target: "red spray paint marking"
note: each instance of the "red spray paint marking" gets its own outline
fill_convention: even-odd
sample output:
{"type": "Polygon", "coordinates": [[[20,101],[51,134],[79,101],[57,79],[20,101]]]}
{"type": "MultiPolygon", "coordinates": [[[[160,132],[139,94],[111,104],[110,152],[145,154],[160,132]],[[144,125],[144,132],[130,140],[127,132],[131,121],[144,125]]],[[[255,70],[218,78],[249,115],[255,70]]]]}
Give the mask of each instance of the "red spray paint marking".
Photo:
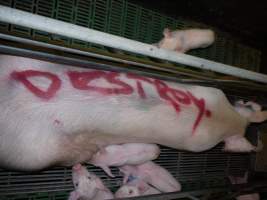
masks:
{"type": "Polygon", "coordinates": [[[95,70],[97,71],[83,72],[69,71],[67,73],[70,79],[72,86],[77,89],[82,90],[91,90],[99,92],[99,93],[108,95],[109,94],[118,94],[116,95],[123,94],[128,95],[133,93],[133,88],[128,84],[118,79],[120,75],[119,73],[115,72],[109,72],[101,71],[95,70]],[[99,79],[102,78],[114,85],[121,86],[119,87],[103,87],[97,86],[90,84],[91,80],[99,79]]]}
{"type": "Polygon", "coordinates": [[[139,76],[134,74],[129,73],[127,74],[126,75],[127,78],[138,80],[136,81],[137,91],[138,93],[141,98],[144,99],[146,98],[146,95],[143,87],[142,82],[146,82],[152,84],[153,84],[153,81],[148,78],[139,76]]]}
{"type": "Polygon", "coordinates": [[[206,113],[209,117],[211,113],[210,111],[205,109],[205,100],[203,98],[199,99],[198,99],[194,96],[188,91],[187,92],[187,93],[190,97],[195,105],[196,105],[199,110],[199,112],[196,120],[193,126],[193,134],[195,130],[199,124],[201,119],[202,119],[204,114],[206,113]]]}
{"type": "Polygon", "coordinates": [[[180,110],[180,104],[189,105],[192,103],[198,108],[199,112],[197,116],[196,121],[194,122],[192,134],[194,134],[194,133],[205,113],[207,114],[205,115],[209,117],[211,116],[211,112],[205,108],[205,100],[201,98],[202,99],[197,99],[190,91],[184,92],[180,90],[171,88],[166,84],[163,82],[159,80],[155,80],[156,86],[161,97],[162,98],[170,102],[173,106],[177,113],[178,112],[179,114],[180,110]],[[170,93],[173,95],[168,95],[168,93],[170,93]]]}
{"type": "Polygon", "coordinates": [[[146,98],[146,95],[141,82],[139,81],[136,82],[137,86],[137,91],[140,97],[144,99],[146,98]]]}
{"type": "Polygon", "coordinates": [[[156,79],[153,81],[155,81],[154,83],[160,97],[171,103],[171,104],[178,113],[180,112],[180,106],[170,94],[170,89],[167,84],[162,81],[156,79]]]}
{"type": "MultiPolygon", "coordinates": [[[[134,79],[136,80],[136,87],[140,98],[144,99],[147,97],[145,91],[141,82],[145,82],[153,85],[155,88],[159,96],[171,104],[177,113],[180,113],[181,109],[180,106],[181,104],[189,106],[193,103],[197,107],[199,112],[193,126],[193,135],[201,120],[204,116],[211,117],[211,112],[205,108],[205,101],[203,98],[197,99],[193,94],[188,91],[184,91],[176,89],[169,87],[166,83],[161,80],[143,77],[137,75],[131,74],[126,74],[127,78],[134,79]]],[[[119,79],[120,77],[120,73],[114,72],[109,72],[96,70],[94,71],[85,72],[81,72],[71,71],[67,72],[72,85],[75,89],[82,90],[92,90],[100,93],[106,95],[122,95],[120,94],[128,95],[132,94],[134,90],[131,85],[119,79]],[[111,83],[111,87],[103,87],[97,86],[89,82],[100,79],[101,78],[106,80],[107,82],[111,83]]],[[[47,72],[43,72],[31,70],[27,70],[20,72],[12,72],[11,77],[23,83],[32,93],[41,98],[48,99],[52,98],[56,93],[59,89],[61,85],[61,80],[54,74],[47,72]],[[38,76],[47,78],[51,80],[51,83],[46,92],[38,88],[31,83],[28,78],[33,76],[38,76]]],[[[54,123],[59,124],[59,121],[55,120],[54,123]]]]}
{"type": "Polygon", "coordinates": [[[206,113],[205,113],[207,117],[211,117],[211,111],[210,110],[206,110],[206,113]]]}
{"type": "MultiPolygon", "coordinates": [[[[199,112],[193,126],[193,133],[192,131],[193,135],[195,131],[204,115],[205,113],[207,117],[211,117],[211,112],[205,108],[205,100],[203,99],[197,99],[193,94],[188,91],[187,92],[169,87],[166,83],[160,80],[156,79],[155,78],[153,82],[149,79],[144,77],[140,77],[136,75],[128,74],[127,78],[130,78],[144,81],[155,85],[156,88],[158,93],[161,98],[166,100],[167,101],[173,106],[177,113],[181,112],[180,104],[189,105],[192,103],[198,108],[199,112]]],[[[144,89],[143,88],[143,87],[139,85],[138,92],[141,98],[144,95],[139,92],[140,88],[144,89]]]]}
{"type": "Polygon", "coordinates": [[[19,81],[24,84],[24,86],[30,90],[33,94],[40,98],[48,100],[49,99],[53,97],[60,88],[61,84],[61,80],[57,77],[57,75],[47,72],[38,71],[32,70],[24,70],[26,71],[17,72],[15,71],[10,74],[11,77],[16,80],[19,81]],[[44,91],[40,89],[31,83],[28,79],[30,77],[43,77],[48,79],[51,80],[51,84],[50,85],[46,91],[44,91]]]}

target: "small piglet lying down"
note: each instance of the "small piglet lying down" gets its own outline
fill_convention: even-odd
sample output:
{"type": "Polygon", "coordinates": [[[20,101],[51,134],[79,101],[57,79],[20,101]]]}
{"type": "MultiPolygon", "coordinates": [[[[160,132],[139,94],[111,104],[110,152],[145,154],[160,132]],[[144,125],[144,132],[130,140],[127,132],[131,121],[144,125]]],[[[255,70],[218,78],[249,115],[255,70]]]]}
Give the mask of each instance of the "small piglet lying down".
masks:
{"type": "Polygon", "coordinates": [[[210,149],[220,142],[225,142],[225,150],[231,151],[246,152],[259,150],[243,137],[247,127],[251,122],[261,122],[267,119],[267,111],[263,111],[259,108],[250,106],[243,102],[236,107],[231,105],[224,93],[216,88],[170,82],[134,74],[75,67],[16,56],[0,55],[0,167],[26,171],[39,170],[53,166],[72,166],[78,163],[89,162],[94,154],[108,145],[128,143],[145,143],[158,144],[177,149],[198,152],[210,149]]]}
{"type": "Polygon", "coordinates": [[[179,182],[165,169],[151,161],[149,161],[143,164],[134,166],[135,165],[127,165],[119,167],[120,171],[124,173],[124,179],[123,181],[124,185],[115,193],[115,197],[119,198],[124,197],[137,196],[162,193],[171,192],[176,192],[181,190],[181,186],[179,182]]]}
{"type": "Polygon", "coordinates": [[[133,180],[129,180],[127,183],[122,186],[116,191],[115,196],[116,198],[120,198],[133,197],[150,195],[155,194],[160,194],[161,192],[152,186],[147,183],[141,178],[137,177],[133,177],[133,180]]]}
{"type": "Polygon", "coordinates": [[[92,158],[89,162],[89,163],[102,168],[109,176],[114,177],[109,168],[109,166],[113,166],[118,167],[125,165],[136,165],[145,163],[147,161],[153,160],[157,158],[160,154],[160,150],[158,146],[154,144],[132,143],[125,143],[127,144],[117,145],[110,145],[102,149],[92,156],[92,158]]]}
{"type": "Polygon", "coordinates": [[[215,35],[213,31],[212,30],[204,29],[196,29],[180,30],[172,31],[172,32],[167,28],[165,28],[163,32],[164,37],[158,44],[154,44],[160,48],[171,50],[179,52],[184,53],[192,49],[201,48],[205,48],[212,44],[213,43],[215,39],[215,35]]]}
{"type": "Polygon", "coordinates": [[[85,167],[80,164],[77,164],[73,166],[72,171],[72,178],[75,190],[71,192],[71,193],[68,200],[102,200],[113,199],[114,197],[112,193],[103,183],[100,178],[96,176],[93,172],[89,172],[85,167]]]}
{"type": "MultiPolygon", "coordinates": [[[[229,178],[231,183],[234,184],[243,184],[247,183],[248,173],[247,171],[244,176],[245,177],[237,177],[231,176],[227,177],[229,178]]],[[[236,200],[260,200],[260,195],[257,193],[251,193],[253,194],[248,194],[240,195],[236,197],[236,200]]]]}

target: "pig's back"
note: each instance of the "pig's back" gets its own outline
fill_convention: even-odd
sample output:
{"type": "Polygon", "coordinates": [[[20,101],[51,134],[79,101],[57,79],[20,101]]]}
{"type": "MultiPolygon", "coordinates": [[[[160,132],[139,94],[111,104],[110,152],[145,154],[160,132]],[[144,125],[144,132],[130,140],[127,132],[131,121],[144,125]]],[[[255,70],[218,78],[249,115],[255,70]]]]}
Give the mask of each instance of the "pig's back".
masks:
{"type": "Polygon", "coordinates": [[[0,59],[0,67],[1,71],[0,80],[0,124],[1,128],[0,137],[0,159],[7,158],[6,163],[12,162],[19,158],[26,162],[34,157],[41,162],[56,151],[57,143],[61,135],[71,134],[83,131],[93,135],[96,139],[104,134],[112,137],[107,142],[111,144],[116,142],[113,137],[124,138],[124,142],[156,143],[179,149],[193,150],[197,151],[204,150],[215,145],[223,138],[232,133],[234,129],[244,129],[246,122],[234,111],[224,95],[219,89],[170,83],[159,80],[127,74],[77,68],[26,58],[2,55],[0,59]]]}

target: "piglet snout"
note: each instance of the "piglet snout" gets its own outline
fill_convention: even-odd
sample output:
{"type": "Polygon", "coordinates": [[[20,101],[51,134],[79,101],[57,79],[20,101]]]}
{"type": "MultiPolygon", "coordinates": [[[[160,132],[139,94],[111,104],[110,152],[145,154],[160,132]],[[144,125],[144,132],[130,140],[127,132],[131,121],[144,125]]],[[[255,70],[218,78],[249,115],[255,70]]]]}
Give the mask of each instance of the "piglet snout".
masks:
{"type": "Polygon", "coordinates": [[[76,171],[77,171],[81,169],[82,167],[83,166],[79,163],[77,164],[76,164],[71,168],[76,171]]]}

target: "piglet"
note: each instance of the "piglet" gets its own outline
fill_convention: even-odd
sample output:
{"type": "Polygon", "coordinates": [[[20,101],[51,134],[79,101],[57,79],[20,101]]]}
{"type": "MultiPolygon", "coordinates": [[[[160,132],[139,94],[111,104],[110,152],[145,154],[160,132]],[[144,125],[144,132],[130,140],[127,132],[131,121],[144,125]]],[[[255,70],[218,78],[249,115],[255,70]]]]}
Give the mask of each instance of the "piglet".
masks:
{"type": "Polygon", "coordinates": [[[113,195],[110,191],[103,183],[99,177],[98,177],[93,173],[88,171],[85,167],[80,164],[77,164],[73,166],[72,171],[72,178],[75,190],[71,192],[69,199],[70,200],[81,200],[79,199],[86,200],[98,200],[103,199],[101,200],[108,199],[113,199],[113,195]]]}
{"type": "Polygon", "coordinates": [[[99,151],[95,154],[93,156],[89,163],[102,168],[109,176],[114,177],[114,176],[111,172],[108,166],[117,166],[117,167],[125,165],[135,165],[144,163],[147,161],[153,160],[157,158],[160,154],[160,150],[158,146],[154,144],[134,143],[125,143],[127,144],[115,145],[110,145],[99,151]]]}
{"type": "Polygon", "coordinates": [[[215,39],[215,35],[213,31],[208,29],[197,29],[177,30],[172,32],[167,28],[165,28],[163,32],[164,38],[156,45],[160,48],[171,50],[184,53],[192,49],[199,48],[203,48],[207,47],[213,43],[215,39]]]}
{"type": "Polygon", "coordinates": [[[143,164],[134,166],[132,165],[127,165],[120,167],[119,166],[120,171],[124,173],[124,178],[123,182],[126,183],[127,180],[130,175],[136,177],[140,178],[157,189],[162,192],[172,192],[179,191],[181,190],[181,186],[179,182],[165,169],[151,161],[149,161],[143,164]]]}
{"type": "Polygon", "coordinates": [[[91,199],[94,200],[102,200],[113,199],[114,197],[114,196],[111,192],[110,190],[105,191],[101,190],[98,190],[95,197],[91,199]]]}
{"type": "MultiPolygon", "coordinates": [[[[248,173],[246,172],[244,176],[245,177],[235,177],[231,176],[227,177],[229,178],[231,183],[234,184],[243,184],[247,183],[248,173]]],[[[236,197],[236,200],[260,200],[260,197],[258,193],[254,193],[250,194],[240,195],[236,197]]]]}
{"type": "Polygon", "coordinates": [[[149,185],[144,181],[143,182],[142,178],[135,177],[133,178],[135,179],[131,180],[122,186],[116,191],[115,196],[117,198],[121,198],[132,197],[149,195],[156,194],[160,194],[161,192],[153,187],[149,185]]]}

